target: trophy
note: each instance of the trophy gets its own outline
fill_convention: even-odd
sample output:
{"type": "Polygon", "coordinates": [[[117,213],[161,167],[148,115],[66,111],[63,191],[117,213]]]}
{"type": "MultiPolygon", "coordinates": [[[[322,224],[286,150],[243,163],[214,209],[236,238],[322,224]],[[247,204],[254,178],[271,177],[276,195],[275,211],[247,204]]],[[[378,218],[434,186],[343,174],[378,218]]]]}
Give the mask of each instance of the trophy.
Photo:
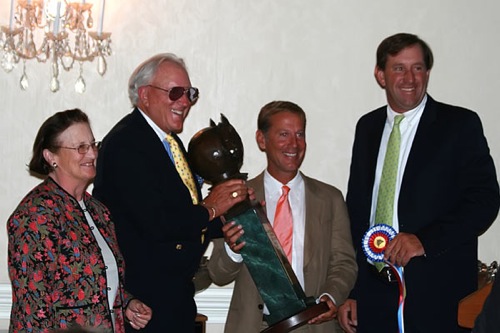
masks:
{"type": "MultiPolygon", "coordinates": [[[[247,199],[231,208],[222,218],[223,222],[228,221],[233,221],[242,226],[245,232],[239,240],[247,242],[240,253],[263,300],[270,314],[263,316],[269,327],[260,333],[286,333],[305,324],[311,319],[329,310],[327,304],[323,302],[317,304],[315,298],[306,296],[277,238],[262,206],[257,202],[253,202],[247,199]]],[[[216,185],[230,179],[247,179],[247,174],[239,172],[243,162],[243,146],[240,136],[226,118],[221,113],[221,122],[217,125],[210,119],[210,126],[197,132],[190,141],[188,148],[188,158],[193,171],[204,179],[209,184],[216,185]]]]}

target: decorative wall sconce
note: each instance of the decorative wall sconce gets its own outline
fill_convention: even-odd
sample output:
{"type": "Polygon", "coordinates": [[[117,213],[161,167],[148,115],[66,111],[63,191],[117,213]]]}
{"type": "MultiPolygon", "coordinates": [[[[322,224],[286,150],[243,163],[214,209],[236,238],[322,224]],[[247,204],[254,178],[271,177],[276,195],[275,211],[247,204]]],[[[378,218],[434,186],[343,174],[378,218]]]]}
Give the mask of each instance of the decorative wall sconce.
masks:
{"type": "Polygon", "coordinates": [[[1,67],[8,73],[12,71],[18,63],[22,62],[23,70],[20,80],[20,88],[25,91],[29,85],[26,69],[27,61],[35,59],[39,62],[51,64],[52,74],[50,81],[50,89],[53,93],[60,89],[59,76],[60,67],[67,71],[73,69],[76,62],[79,66],[79,75],[75,84],[75,90],[80,93],[85,92],[86,86],[83,76],[83,63],[97,61],[97,71],[102,77],[105,73],[107,68],[106,57],[111,55],[110,40],[111,33],[102,31],[105,5],[105,0],[101,0],[100,17],[97,31],[88,31],[94,26],[92,14],[92,4],[85,1],[71,2],[64,0],[17,0],[17,5],[11,0],[10,18],[9,26],[2,26],[0,37],[0,59],[1,67]]]}

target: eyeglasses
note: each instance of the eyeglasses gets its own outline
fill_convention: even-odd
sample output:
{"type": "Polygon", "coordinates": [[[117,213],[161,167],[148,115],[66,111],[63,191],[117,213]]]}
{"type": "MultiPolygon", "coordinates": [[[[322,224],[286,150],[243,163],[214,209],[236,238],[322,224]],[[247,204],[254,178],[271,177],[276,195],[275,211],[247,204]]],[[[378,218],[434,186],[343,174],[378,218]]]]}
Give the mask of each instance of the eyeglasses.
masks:
{"type": "Polygon", "coordinates": [[[181,87],[179,86],[173,87],[169,89],[163,89],[163,88],[152,85],[148,85],[146,86],[151,87],[168,93],[168,96],[171,101],[176,101],[182,97],[184,94],[187,97],[190,103],[194,103],[197,99],[199,96],[199,92],[198,88],[192,87],[181,87]]]}
{"type": "Polygon", "coordinates": [[[72,147],[56,146],[53,148],[60,148],[76,150],[79,154],[86,154],[89,150],[91,148],[95,151],[99,150],[101,146],[101,141],[95,141],[88,144],[81,144],[77,147],[72,147]]]}

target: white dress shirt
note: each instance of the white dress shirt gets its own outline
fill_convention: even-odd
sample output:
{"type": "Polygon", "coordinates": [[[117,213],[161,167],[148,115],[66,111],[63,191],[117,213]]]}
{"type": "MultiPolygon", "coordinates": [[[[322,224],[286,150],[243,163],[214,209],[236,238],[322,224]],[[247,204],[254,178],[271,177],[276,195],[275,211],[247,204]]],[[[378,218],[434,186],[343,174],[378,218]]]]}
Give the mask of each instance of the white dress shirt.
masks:
{"type": "MultiPolygon", "coordinates": [[[[427,95],[425,95],[421,103],[415,108],[404,113],[404,118],[400,124],[401,140],[398,167],[398,172],[396,182],[394,210],[392,225],[396,232],[399,232],[398,211],[398,200],[403,176],[405,168],[412,145],[427,99],[427,95]]],[[[378,194],[382,171],[389,138],[394,122],[395,116],[400,114],[392,110],[388,104],[387,109],[387,117],[380,145],[377,163],[372,199],[370,221],[370,226],[374,225],[378,194]]]]}
{"type": "Polygon", "coordinates": [[[290,189],[288,196],[290,206],[292,211],[293,223],[292,250],[292,262],[290,263],[302,288],[304,288],[303,262],[305,229],[305,189],[303,177],[298,173],[291,181],[286,184],[282,184],[270,175],[266,169],[264,176],[264,183],[267,218],[273,226],[277,203],[282,194],[282,186],[287,185],[290,189]]]}
{"type": "Polygon", "coordinates": [[[119,280],[118,269],[116,259],[109,246],[95,224],[90,214],[87,209],[82,199],[79,203],[85,215],[87,221],[93,234],[94,235],[99,246],[100,247],[106,269],[106,278],[108,289],[108,304],[112,318],[113,326],[115,323],[115,317],[113,309],[114,302],[118,291],[119,280]]]}
{"type": "MultiPolygon", "coordinates": [[[[282,193],[282,186],[287,185],[290,189],[289,194],[289,201],[292,212],[293,220],[293,232],[292,259],[291,266],[296,275],[300,285],[304,288],[303,262],[305,227],[305,190],[304,181],[299,172],[288,184],[282,184],[270,175],[267,170],[264,173],[264,182],[266,209],[266,213],[269,221],[272,225],[274,221],[274,215],[276,210],[277,202],[282,193]]],[[[225,248],[227,253],[232,260],[236,262],[243,262],[242,255],[232,251],[226,243],[224,243],[225,248]]]]}

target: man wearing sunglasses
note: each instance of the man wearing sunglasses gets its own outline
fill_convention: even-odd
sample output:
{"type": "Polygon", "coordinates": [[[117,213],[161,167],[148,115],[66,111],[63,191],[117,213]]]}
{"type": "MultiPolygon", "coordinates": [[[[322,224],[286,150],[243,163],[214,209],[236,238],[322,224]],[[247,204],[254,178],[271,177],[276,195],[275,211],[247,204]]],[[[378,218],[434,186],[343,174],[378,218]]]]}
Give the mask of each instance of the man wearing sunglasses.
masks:
{"type": "MultiPolygon", "coordinates": [[[[128,290],[136,297],[144,301],[153,309],[155,320],[150,321],[148,327],[142,332],[178,332],[189,333],[195,331],[196,306],[193,298],[194,292],[193,277],[209,242],[212,237],[221,235],[221,223],[219,216],[246,197],[248,189],[242,180],[231,180],[214,187],[205,199],[201,199],[200,183],[185,160],[185,148],[176,134],[182,131],[185,118],[198,97],[198,89],[192,86],[183,60],[172,54],[155,55],[141,64],[134,72],[129,81],[129,94],[134,110],[120,121],[104,139],[97,163],[97,173],[93,194],[110,208],[116,227],[118,240],[127,265],[126,282],[128,290]]],[[[127,332],[132,332],[131,327],[127,327],[127,332]]]]}

